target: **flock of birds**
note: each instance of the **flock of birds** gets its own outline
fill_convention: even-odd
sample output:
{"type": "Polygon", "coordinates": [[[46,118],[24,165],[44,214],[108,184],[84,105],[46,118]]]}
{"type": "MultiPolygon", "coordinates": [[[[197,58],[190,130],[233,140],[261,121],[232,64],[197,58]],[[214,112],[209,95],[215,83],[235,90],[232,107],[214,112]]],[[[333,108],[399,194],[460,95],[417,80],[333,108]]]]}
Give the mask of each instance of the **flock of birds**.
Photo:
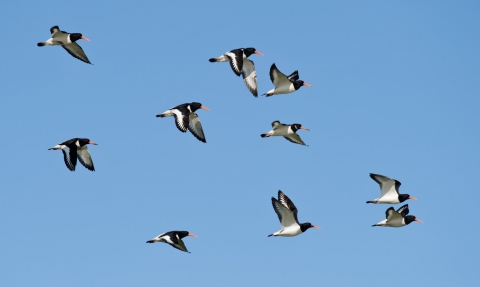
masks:
{"type": "MultiPolygon", "coordinates": [[[[258,97],[257,78],[254,63],[248,57],[253,54],[264,55],[254,48],[241,48],[229,51],[219,57],[209,59],[210,62],[229,62],[234,73],[238,76],[242,75],[246,86],[253,96],[258,97]]],[[[308,222],[300,224],[297,216],[298,210],[292,201],[279,189],[278,198],[272,197],[272,206],[278,217],[282,228],[278,231],[267,236],[285,236],[289,237],[298,235],[311,228],[321,228],[308,222]]],[[[176,127],[182,132],[190,131],[199,141],[206,143],[205,135],[199,117],[195,112],[199,109],[210,110],[199,102],[192,102],[179,105],[155,116],[160,118],[174,116],[176,127]]],[[[74,138],[54,146],[51,150],[62,150],[65,164],[70,171],[75,171],[77,158],[85,168],[94,171],[94,166],[87,144],[98,145],[86,138],[74,138]]],[[[54,26],[50,30],[52,37],[44,42],[37,43],[38,47],[60,45],[72,56],[86,63],[91,64],[83,50],[76,42],[81,39],[91,41],[80,33],[69,33],[60,30],[58,26],[54,26]]],[[[370,177],[380,185],[381,196],[366,203],[379,204],[396,204],[401,203],[409,199],[417,200],[408,194],[399,194],[401,182],[379,174],[370,174],[370,177]]],[[[303,86],[312,86],[299,79],[298,70],[287,76],[279,71],[275,64],[271,65],[270,72],[270,78],[275,87],[264,94],[268,97],[274,95],[291,93],[303,86]]],[[[371,226],[396,227],[403,227],[414,221],[424,223],[413,215],[409,215],[408,203],[395,210],[392,206],[386,210],[386,219],[371,226]]],[[[261,135],[261,137],[282,136],[289,141],[297,144],[306,145],[296,133],[299,129],[310,130],[299,124],[283,124],[275,120],[272,124],[272,130],[261,135]]],[[[187,236],[198,237],[186,231],[172,231],[163,233],[148,241],[146,243],[164,242],[184,252],[188,251],[182,239],[187,236]]]]}

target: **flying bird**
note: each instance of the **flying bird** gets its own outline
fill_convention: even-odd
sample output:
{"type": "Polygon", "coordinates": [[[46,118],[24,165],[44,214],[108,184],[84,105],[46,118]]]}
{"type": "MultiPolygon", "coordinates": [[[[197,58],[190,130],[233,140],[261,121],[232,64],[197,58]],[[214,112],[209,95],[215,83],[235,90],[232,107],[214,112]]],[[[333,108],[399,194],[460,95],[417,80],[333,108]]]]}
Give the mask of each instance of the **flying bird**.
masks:
{"type": "Polygon", "coordinates": [[[205,107],[200,103],[196,102],[192,102],[179,105],[168,110],[161,114],[156,115],[156,117],[161,117],[174,116],[176,125],[178,129],[182,132],[186,132],[187,128],[199,141],[206,143],[204,132],[198,116],[195,111],[201,108],[208,111],[209,109],[205,107]]]}
{"type": "Polygon", "coordinates": [[[279,71],[275,64],[272,64],[270,71],[270,78],[275,87],[275,88],[271,90],[264,94],[268,97],[279,94],[285,94],[293,92],[299,89],[300,87],[305,86],[311,87],[312,86],[299,79],[299,75],[297,70],[287,77],[286,75],[279,71]]]}
{"type": "Polygon", "coordinates": [[[271,198],[273,207],[279,218],[282,228],[281,230],[267,236],[269,237],[272,236],[295,236],[304,232],[310,228],[320,228],[319,226],[315,226],[308,222],[300,224],[297,217],[298,211],[292,201],[280,190],[278,192],[278,200],[273,197],[271,198]]]}
{"type": "Polygon", "coordinates": [[[406,215],[409,213],[408,204],[405,204],[396,211],[393,207],[388,208],[386,211],[386,219],[376,224],[372,225],[372,226],[395,227],[402,227],[407,225],[414,221],[416,221],[422,223],[424,223],[413,215],[406,215]]]}
{"type": "Polygon", "coordinates": [[[383,204],[395,204],[403,202],[408,199],[415,200],[417,198],[412,197],[408,194],[399,194],[399,190],[401,183],[398,181],[382,175],[370,173],[370,177],[380,185],[381,196],[371,201],[367,201],[366,203],[383,204]]]}
{"type": "Polygon", "coordinates": [[[163,233],[151,240],[149,240],[145,243],[151,243],[162,242],[170,244],[173,247],[182,251],[190,253],[187,249],[183,241],[182,242],[182,238],[187,237],[185,236],[197,237],[196,235],[192,234],[191,234],[187,231],[172,231],[164,233],[163,233]]]}
{"type": "Polygon", "coordinates": [[[218,57],[209,59],[210,62],[225,62],[229,61],[232,69],[234,73],[238,76],[242,75],[245,84],[251,93],[256,97],[258,97],[258,90],[257,77],[255,69],[254,62],[247,58],[254,53],[263,56],[263,54],[254,48],[238,48],[240,49],[235,49],[225,53],[225,54],[218,57]]]}
{"type": "Polygon", "coordinates": [[[271,125],[272,125],[272,130],[266,133],[262,134],[261,135],[262,138],[273,136],[282,136],[290,142],[302,145],[306,145],[302,140],[296,133],[297,130],[301,129],[309,131],[310,130],[304,127],[300,124],[295,124],[289,125],[283,124],[278,121],[274,121],[271,125]]]}
{"type": "Polygon", "coordinates": [[[64,161],[67,167],[71,171],[75,171],[77,161],[77,157],[82,165],[89,170],[94,171],[94,165],[86,144],[98,145],[86,138],[74,138],[56,145],[48,150],[57,150],[61,149],[63,153],[64,157],[64,161]]]}
{"type": "Polygon", "coordinates": [[[59,26],[55,26],[50,29],[52,37],[44,42],[39,42],[36,46],[41,47],[47,45],[52,45],[50,46],[59,45],[62,47],[72,56],[86,63],[91,64],[89,60],[83,50],[76,42],[77,40],[82,39],[87,41],[91,41],[80,33],[69,33],[64,31],[60,31],[59,26]]]}

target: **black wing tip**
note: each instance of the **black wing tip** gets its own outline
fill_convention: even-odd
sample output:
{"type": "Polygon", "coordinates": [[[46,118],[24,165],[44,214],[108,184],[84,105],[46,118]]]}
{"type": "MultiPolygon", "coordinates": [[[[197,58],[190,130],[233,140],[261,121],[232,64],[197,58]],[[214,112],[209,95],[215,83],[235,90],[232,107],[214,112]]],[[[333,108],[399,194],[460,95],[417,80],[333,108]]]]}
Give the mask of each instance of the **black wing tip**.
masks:
{"type": "Polygon", "coordinates": [[[41,47],[46,45],[46,44],[42,42],[40,42],[36,44],[38,45],[36,46],[41,47]]]}
{"type": "Polygon", "coordinates": [[[157,114],[156,117],[161,117],[161,118],[165,117],[165,115],[161,114],[157,114]]]}
{"type": "Polygon", "coordinates": [[[154,240],[149,240],[145,243],[154,243],[154,240]]]}
{"type": "Polygon", "coordinates": [[[373,227],[377,226],[379,225],[375,224],[373,225],[371,226],[373,227]]]}
{"type": "Polygon", "coordinates": [[[270,235],[267,236],[269,237],[274,236],[272,235],[274,234],[270,234],[270,235]]]}
{"type": "Polygon", "coordinates": [[[216,62],[218,61],[214,58],[210,58],[209,61],[210,62],[216,62]]]}
{"type": "Polygon", "coordinates": [[[259,135],[263,138],[264,138],[268,135],[264,134],[259,135]]]}
{"type": "Polygon", "coordinates": [[[375,203],[372,201],[366,201],[367,205],[369,203],[375,203]]]}

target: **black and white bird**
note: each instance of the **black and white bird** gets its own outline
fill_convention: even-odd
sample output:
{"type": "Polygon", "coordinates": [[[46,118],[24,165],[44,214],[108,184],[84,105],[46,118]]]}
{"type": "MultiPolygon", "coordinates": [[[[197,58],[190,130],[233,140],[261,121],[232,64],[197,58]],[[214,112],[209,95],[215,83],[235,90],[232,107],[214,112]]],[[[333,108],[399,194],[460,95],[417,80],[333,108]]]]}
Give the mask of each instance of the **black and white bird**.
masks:
{"type": "Polygon", "coordinates": [[[230,62],[230,65],[234,73],[238,76],[242,75],[244,80],[245,84],[251,93],[256,97],[258,97],[258,90],[257,77],[253,61],[249,60],[248,57],[254,53],[263,56],[263,54],[254,48],[240,48],[229,51],[222,55],[216,58],[209,59],[210,62],[230,62]]]}
{"type": "Polygon", "coordinates": [[[156,117],[161,117],[174,116],[176,125],[178,129],[182,132],[186,132],[187,128],[199,141],[206,143],[204,132],[198,116],[195,111],[201,108],[208,111],[209,109],[205,107],[200,103],[196,102],[192,102],[179,105],[168,110],[161,114],[156,115],[156,117]]]}
{"type": "Polygon", "coordinates": [[[298,235],[304,232],[310,228],[320,228],[319,226],[315,226],[308,222],[300,224],[297,217],[298,210],[290,199],[280,190],[278,192],[278,200],[273,197],[271,198],[273,207],[279,218],[282,228],[281,230],[267,236],[285,236],[289,237],[298,235]]]}
{"type": "Polygon", "coordinates": [[[370,201],[365,202],[367,203],[382,204],[397,204],[403,202],[408,199],[415,200],[417,198],[412,197],[408,194],[399,194],[399,190],[401,183],[398,181],[382,175],[370,173],[370,177],[380,185],[381,196],[380,197],[370,201]]]}
{"type": "Polygon", "coordinates": [[[299,79],[299,75],[297,70],[287,77],[286,75],[279,71],[275,64],[272,64],[270,71],[270,78],[275,87],[275,88],[265,93],[267,97],[279,94],[285,94],[293,92],[299,89],[300,87],[305,86],[311,87],[312,86],[299,79]]]}
{"type": "Polygon", "coordinates": [[[395,227],[402,227],[407,225],[414,221],[416,221],[422,223],[424,223],[413,215],[406,215],[409,213],[408,204],[405,204],[396,211],[393,207],[388,208],[386,211],[386,219],[376,224],[372,225],[372,226],[395,227]]]}
{"type": "Polygon", "coordinates": [[[48,150],[57,150],[61,149],[63,153],[64,157],[64,161],[67,167],[71,171],[75,171],[77,161],[77,157],[82,165],[89,170],[94,171],[94,165],[86,144],[98,145],[87,138],[74,138],[56,145],[48,150]]]}
{"type": "Polygon", "coordinates": [[[59,45],[63,47],[70,55],[86,63],[91,64],[89,60],[83,50],[76,42],[77,40],[82,39],[87,41],[91,41],[80,33],[69,33],[64,31],[60,31],[59,26],[55,26],[50,29],[52,36],[53,37],[44,42],[40,42],[36,45],[40,47],[47,45],[59,45]]]}
{"type": "Polygon", "coordinates": [[[295,124],[289,125],[283,124],[278,121],[274,121],[271,125],[272,125],[272,130],[266,133],[262,134],[261,135],[262,138],[273,136],[282,136],[290,142],[302,145],[306,145],[302,140],[296,133],[297,130],[301,129],[309,131],[310,130],[304,127],[300,124],[295,124]]]}
{"type": "Polygon", "coordinates": [[[151,240],[149,240],[145,243],[151,243],[162,242],[170,244],[173,247],[182,251],[190,253],[187,249],[183,241],[182,242],[182,238],[187,237],[185,236],[197,237],[196,235],[192,234],[191,234],[187,231],[172,231],[164,233],[163,233],[151,240]]]}

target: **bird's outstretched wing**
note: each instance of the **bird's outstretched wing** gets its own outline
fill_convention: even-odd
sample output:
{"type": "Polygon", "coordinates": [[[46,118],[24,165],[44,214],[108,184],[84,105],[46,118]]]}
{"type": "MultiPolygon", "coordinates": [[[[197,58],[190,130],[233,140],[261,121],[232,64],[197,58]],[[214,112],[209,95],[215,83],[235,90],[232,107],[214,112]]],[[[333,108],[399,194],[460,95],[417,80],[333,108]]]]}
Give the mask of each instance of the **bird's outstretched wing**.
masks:
{"type": "Polygon", "coordinates": [[[91,64],[91,63],[84,52],[82,48],[75,42],[72,43],[64,45],[61,45],[70,55],[86,63],[91,64]]]}
{"type": "Polygon", "coordinates": [[[72,148],[68,146],[64,146],[62,149],[62,150],[64,157],[64,161],[67,167],[70,171],[75,171],[76,164],[77,160],[77,153],[75,147],[72,148]]]}
{"type": "Polygon", "coordinates": [[[306,147],[306,145],[303,141],[298,134],[294,133],[287,136],[284,136],[284,138],[293,143],[299,144],[301,145],[305,145],[306,147]]]}
{"type": "Polygon", "coordinates": [[[278,192],[278,201],[285,206],[292,212],[296,222],[298,225],[298,217],[297,219],[298,210],[292,201],[280,190],[278,192]]]}
{"type": "Polygon", "coordinates": [[[275,87],[277,87],[286,82],[290,82],[290,81],[285,74],[281,73],[277,68],[275,64],[272,64],[271,68],[270,69],[270,78],[275,87]]]}
{"type": "Polygon", "coordinates": [[[78,147],[77,150],[77,156],[82,165],[86,168],[92,171],[95,171],[92,159],[88,149],[86,146],[82,146],[84,147],[78,147]]]}
{"type": "Polygon", "coordinates": [[[401,183],[388,177],[382,175],[370,173],[370,177],[380,185],[381,195],[381,197],[385,196],[388,193],[392,193],[392,197],[394,195],[398,195],[398,191],[400,187],[401,183]]]}
{"type": "Polygon", "coordinates": [[[290,76],[289,74],[288,79],[291,81],[289,82],[294,82],[298,80],[299,78],[298,70],[294,71],[290,76]]]}
{"type": "Polygon", "coordinates": [[[243,66],[243,50],[241,49],[235,49],[230,51],[225,54],[228,57],[230,65],[234,73],[238,76],[240,76],[242,72],[243,66]]]}
{"type": "Polygon", "coordinates": [[[242,77],[243,75],[244,82],[249,90],[253,95],[253,96],[258,97],[257,74],[256,76],[256,74],[255,67],[253,61],[252,61],[248,59],[244,59],[242,73],[242,77]]]}
{"type": "Polygon", "coordinates": [[[206,143],[206,141],[202,126],[199,119],[198,115],[195,113],[190,113],[189,117],[189,121],[188,128],[190,131],[198,140],[203,142],[206,143]]]}

